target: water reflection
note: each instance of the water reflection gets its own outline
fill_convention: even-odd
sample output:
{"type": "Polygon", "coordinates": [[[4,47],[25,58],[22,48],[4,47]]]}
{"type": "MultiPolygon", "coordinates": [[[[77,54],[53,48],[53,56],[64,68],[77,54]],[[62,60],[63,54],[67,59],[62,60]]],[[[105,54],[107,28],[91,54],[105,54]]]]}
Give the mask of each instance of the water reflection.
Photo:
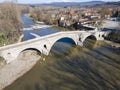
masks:
{"type": "Polygon", "coordinates": [[[52,49],[52,50],[48,57],[46,57],[46,61],[44,61],[40,60],[29,72],[19,79],[14,83],[5,89],[3,90],[120,90],[120,56],[119,58],[120,53],[116,52],[116,50],[107,45],[102,45],[102,46],[98,44],[92,49],[91,50],[85,47],[74,46],[70,46],[70,44],[64,43],[59,41],[59,42],[56,43],[52,49]],[[59,46],[60,46],[63,48],[67,48],[66,52],[62,53],[61,52],[61,51],[56,50],[56,47],[60,49],[59,46]]]}

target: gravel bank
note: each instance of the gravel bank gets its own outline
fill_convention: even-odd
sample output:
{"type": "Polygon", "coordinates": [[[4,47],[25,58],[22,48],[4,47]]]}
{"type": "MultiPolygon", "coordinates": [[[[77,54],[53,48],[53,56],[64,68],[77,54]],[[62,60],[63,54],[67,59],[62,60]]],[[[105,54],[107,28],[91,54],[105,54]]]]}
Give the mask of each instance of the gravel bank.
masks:
{"type": "Polygon", "coordinates": [[[28,71],[35,65],[38,60],[40,60],[40,56],[35,53],[36,52],[30,51],[29,52],[25,52],[21,54],[20,55],[17,60],[14,61],[10,63],[5,65],[1,68],[0,69],[0,90],[1,90],[12,83],[17,79],[23,75],[28,71]]]}

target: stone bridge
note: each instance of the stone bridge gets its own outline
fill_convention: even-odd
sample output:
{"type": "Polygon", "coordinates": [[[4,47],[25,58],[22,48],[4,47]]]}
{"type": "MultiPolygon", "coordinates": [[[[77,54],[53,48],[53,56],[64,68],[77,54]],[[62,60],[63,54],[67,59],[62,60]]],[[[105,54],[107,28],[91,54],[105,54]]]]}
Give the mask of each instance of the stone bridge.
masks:
{"type": "Polygon", "coordinates": [[[27,50],[31,49],[36,50],[46,55],[48,55],[52,47],[55,43],[56,42],[61,39],[64,38],[68,38],[72,39],[75,43],[77,45],[83,46],[83,43],[87,37],[92,36],[93,36],[97,39],[95,40],[104,40],[103,36],[107,35],[106,34],[106,32],[101,31],[97,31],[95,30],[93,31],[68,31],[60,32],[44,36],[40,37],[30,40],[22,42],[21,42],[14,44],[1,47],[0,48],[0,56],[4,58],[6,61],[8,63],[16,59],[21,52],[27,50]]]}

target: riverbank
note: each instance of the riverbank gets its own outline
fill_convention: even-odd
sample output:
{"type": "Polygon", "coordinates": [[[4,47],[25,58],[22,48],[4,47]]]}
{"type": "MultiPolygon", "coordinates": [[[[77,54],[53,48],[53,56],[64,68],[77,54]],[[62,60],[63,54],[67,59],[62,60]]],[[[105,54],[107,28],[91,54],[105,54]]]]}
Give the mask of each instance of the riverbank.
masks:
{"type": "Polygon", "coordinates": [[[105,40],[105,42],[113,47],[118,48],[120,48],[120,44],[118,43],[116,43],[111,41],[105,40]]]}
{"type": "Polygon", "coordinates": [[[6,64],[2,67],[0,69],[0,90],[2,90],[7,86],[11,84],[20,77],[22,76],[32,68],[37,62],[38,61],[40,60],[40,56],[36,54],[32,51],[31,51],[24,53],[20,54],[20,55],[17,60],[14,61],[8,64],[6,64]]]}

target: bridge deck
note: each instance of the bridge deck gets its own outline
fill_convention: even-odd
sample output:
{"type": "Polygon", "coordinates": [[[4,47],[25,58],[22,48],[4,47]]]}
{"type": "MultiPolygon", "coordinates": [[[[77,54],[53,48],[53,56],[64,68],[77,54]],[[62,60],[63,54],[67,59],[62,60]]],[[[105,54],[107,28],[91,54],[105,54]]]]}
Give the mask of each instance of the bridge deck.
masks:
{"type": "Polygon", "coordinates": [[[30,40],[22,42],[16,43],[14,44],[1,47],[0,46],[0,50],[3,50],[8,49],[14,47],[15,47],[26,44],[33,43],[37,41],[42,40],[53,37],[60,35],[67,34],[74,34],[78,33],[76,34],[80,33],[78,34],[83,33],[89,33],[87,32],[92,33],[97,32],[95,31],[62,31],[64,32],[59,32],[52,34],[40,37],[30,40]]]}

